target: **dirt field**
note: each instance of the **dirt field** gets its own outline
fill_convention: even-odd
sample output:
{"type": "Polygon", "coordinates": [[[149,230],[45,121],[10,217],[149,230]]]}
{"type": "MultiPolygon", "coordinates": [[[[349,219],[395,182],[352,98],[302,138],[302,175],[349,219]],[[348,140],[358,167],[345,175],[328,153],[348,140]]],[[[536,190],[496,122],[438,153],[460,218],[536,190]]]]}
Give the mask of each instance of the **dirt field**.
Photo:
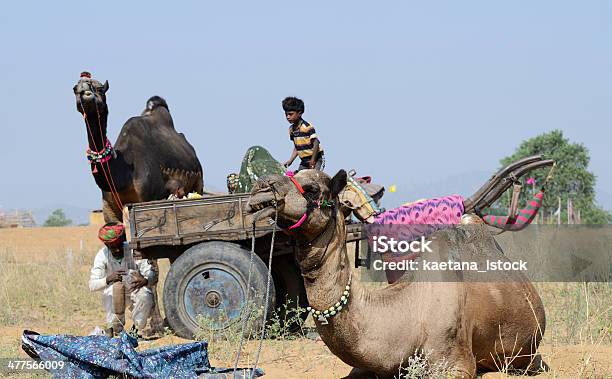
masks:
{"type": "MultiPolygon", "coordinates": [[[[20,349],[19,339],[23,330],[28,329],[45,334],[72,334],[85,335],[104,321],[98,295],[88,292],[87,281],[93,257],[100,245],[96,238],[96,228],[74,227],[68,228],[0,229],[0,330],[0,358],[27,357],[20,349]]],[[[548,326],[540,352],[553,371],[538,377],[553,378],[612,378],[612,288],[610,284],[547,283],[538,285],[547,311],[548,326]]],[[[279,340],[265,340],[259,366],[265,370],[267,378],[337,378],[346,375],[351,369],[328,351],[324,344],[307,338],[284,335],[279,340]]],[[[231,366],[236,349],[236,340],[210,342],[211,363],[217,366],[231,366]]],[[[252,364],[257,346],[256,341],[249,341],[240,361],[243,366],[252,364]]],[[[188,342],[169,334],[158,341],[142,343],[144,349],[161,345],[188,342]]],[[[506,375],[497,374],[485,374],[483,378],[502,378],[506,375]]],[[[167,262],[162,262],[162,280],[168,268],[167,262]]]]}

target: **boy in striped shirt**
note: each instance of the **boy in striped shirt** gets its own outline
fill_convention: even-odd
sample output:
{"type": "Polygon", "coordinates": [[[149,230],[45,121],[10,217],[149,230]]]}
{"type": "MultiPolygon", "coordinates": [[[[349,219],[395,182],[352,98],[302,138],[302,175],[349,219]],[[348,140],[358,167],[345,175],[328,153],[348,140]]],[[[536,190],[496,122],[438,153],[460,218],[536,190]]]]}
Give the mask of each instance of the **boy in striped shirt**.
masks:
{"type": "Polygon", "coordinates": [[[286,116],[287,121],[292,125],[289,128],[289,135],[290,139],[294,144],[294,148],[290,158],[283,165],[288,168],[293,162],[298,155],[301,161],[297,171],[305,169],[313,169],[322,170],[324,166],[323,149],[320,143],[314,127],[309,123],[301,118],[304,111],[304,103],[301,99],[294,97],[287,97],[282,102],[282,106],[286,116]]]}

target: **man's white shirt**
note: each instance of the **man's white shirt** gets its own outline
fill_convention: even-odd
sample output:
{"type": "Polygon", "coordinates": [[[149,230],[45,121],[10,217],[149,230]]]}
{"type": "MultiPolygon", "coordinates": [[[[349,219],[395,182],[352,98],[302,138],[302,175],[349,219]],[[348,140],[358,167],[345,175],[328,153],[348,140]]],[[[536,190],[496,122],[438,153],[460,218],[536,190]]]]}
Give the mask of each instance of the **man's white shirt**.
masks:
{"type": "Polygon", "coordinates": [[[124,243],[124,255],[122,259],[117,259],[113,257],[109,248],[105,246],[99,250],[95,257],[94,262],[91,272],[89,283],[89,287],[91,291],[98,291],[107,287],[106,278],[109,274],[115,271],[123,270],[127,273],[131,270],[138,270],[142,276],[148,280],[148,284],[154,284],[157,280],[157,273],[148,262],[146,259],[134,259],[133,254],[127,243],[124,243]]]}

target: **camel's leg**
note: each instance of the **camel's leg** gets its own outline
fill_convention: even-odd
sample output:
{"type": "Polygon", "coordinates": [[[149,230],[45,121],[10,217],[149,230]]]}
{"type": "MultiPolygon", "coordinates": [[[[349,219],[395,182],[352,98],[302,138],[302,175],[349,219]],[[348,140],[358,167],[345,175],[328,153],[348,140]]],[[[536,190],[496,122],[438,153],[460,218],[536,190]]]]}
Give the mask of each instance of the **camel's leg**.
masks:
{"type": "Polygon", "coordinates": [[[455,379],[472,379],[476,378],[477,369],[476,364],[476,360],[471,348],[465,347],[469,344],[459,338],[447,349],[441,349],[432,345],[425,346],[422,351],[429,352],[426,357],[429,365],[433,365],[436,361],[443,363],[444,372],[436,374],[455,379]]]}
{"type": "MultiPolygon", "coordinates": [[[[151,335],[158,334],[163,334],[164,330],[163,325],[163,319],[160,312],[159,303],[158,298],[157,283],[154,284],[149,286],[149,287],[153,293],[154,299],[154,304],[149,320],[150,330],[145,333],[151,335]]],[[[149,260],[149,261],[153,268],[158,274],[159,278],[159,269],[158,265],[157,260],[149,260]]]]}
{"type": "Polygon", "coordinates": [[[455,379],[472,379],[476,378],[476,361],[471,349],[460,348],[450,354],[454,356],[455,360],[450,362],[454,363],[450,369],[452,375],[451,377],[455,379]]]}
{"type": "Polygon", "coordinates": [[[344,378],[342,379],[376,379],[377,377],[375,373],[358,368],[353,368],[348,375],[344,378]]]}
{"type": "Polygon", "coordinates": [[[519,375],[536,375],[550,370],[550,368],[544,361],[539,353],[535,353],[534,355],[530,356],[521,357],[514,360],[513,361],[509,371],[519,375]]]}
{"type": "Polygon", "coordinates": [[[103,194],[102,205],[103,216],[106,223],[113,222],[118,222],[123,223],[121,211],[117,207],[112,200],[109,201],[103,194]]]}
{"type": "Polygon", "coordinates": [[[550,371],[550,368],[543,359],[540,354],[541,353],[536,353],[533,359],[525,370],[524,369],[525,374],[530,375],[536,375],[545,372],[550,371]]]}

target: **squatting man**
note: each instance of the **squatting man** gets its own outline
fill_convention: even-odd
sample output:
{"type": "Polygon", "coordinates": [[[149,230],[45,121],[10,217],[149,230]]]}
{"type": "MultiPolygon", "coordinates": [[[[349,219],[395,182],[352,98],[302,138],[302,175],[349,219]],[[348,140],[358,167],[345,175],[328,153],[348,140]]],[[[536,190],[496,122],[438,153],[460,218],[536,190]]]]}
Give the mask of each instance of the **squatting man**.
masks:
{"type": "Polygon", "coordinates": [[[96,253],[89,281],[89,287],[91,291],[98,291],[103,290],[102,301],[106,316],[107,327],[105,331],[108,336],[118,335],[124,329],[125,321],[125,308],[129,309],[132,315],[133,327],[136,331],[144,329],[154,303],[154,297],[152,291],[146,286],[157,282],[157,273],[146,259],[135,259],[132,251],[128,246],[123,225],[119,223],[107,223],[98,231],[98,236],[105,246],[96,253]]]}

